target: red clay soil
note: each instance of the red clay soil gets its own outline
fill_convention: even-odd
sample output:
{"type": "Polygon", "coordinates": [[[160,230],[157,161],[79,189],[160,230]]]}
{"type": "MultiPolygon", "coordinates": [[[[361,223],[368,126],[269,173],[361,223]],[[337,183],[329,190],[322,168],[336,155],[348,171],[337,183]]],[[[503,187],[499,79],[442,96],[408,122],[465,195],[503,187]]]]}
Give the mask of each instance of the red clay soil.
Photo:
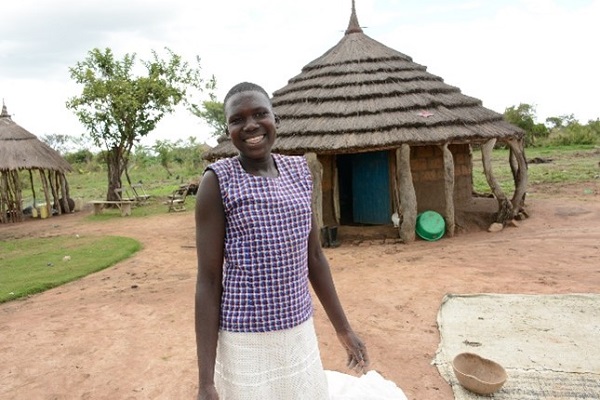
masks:
{"type": "MultiPolygon", "coordinates": [[[[102,222],[89,222],[84,219],[89,210],[69,215],[0,226],[0,241],[29,236],[80,235],[121,235],[135,238],[143,243],[144,248],[134,256],[108,269],[38,295],[0,305],[0,399],[195,399],[197,375],[193,318],[196,265],[193,215],[191,211],[145,218],[124,217],[102,222]]],[[[600,285],[600,181],[575,186],[540,188],[529,192],[527,208],[531,216],[517,227],[506,228],[499,233],[471,232],[433,242],[419,240],[409,245],[370,240],[346,243],[337,248],[325,249],[339,293],[349,318],[368,346],[373,368],[402,388],[409,399],[453,399],[452,390],[431,364],[439,342],[436,319],[442,298],[448,293],[571,293],[598,292],[600,285]]],[[[315,318],[325,368],[346,372],[344,352],[318,303],[315,318]]]]}

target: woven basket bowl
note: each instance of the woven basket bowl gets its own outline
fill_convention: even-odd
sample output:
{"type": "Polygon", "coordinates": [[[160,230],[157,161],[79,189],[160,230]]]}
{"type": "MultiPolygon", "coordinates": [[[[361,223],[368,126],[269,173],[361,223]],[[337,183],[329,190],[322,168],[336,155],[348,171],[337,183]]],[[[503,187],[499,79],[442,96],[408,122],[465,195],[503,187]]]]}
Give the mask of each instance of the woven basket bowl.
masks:
{"type": "Polygon", "coordinates": [[[507,375],[505,369],[499,364],[493,361],[472,353],[460,353],[454,359],[452,364],[455,375],[461,385],[474,393],[484,395],[491,394],[497,391],[503,386],[507,379],[507,375]]]}

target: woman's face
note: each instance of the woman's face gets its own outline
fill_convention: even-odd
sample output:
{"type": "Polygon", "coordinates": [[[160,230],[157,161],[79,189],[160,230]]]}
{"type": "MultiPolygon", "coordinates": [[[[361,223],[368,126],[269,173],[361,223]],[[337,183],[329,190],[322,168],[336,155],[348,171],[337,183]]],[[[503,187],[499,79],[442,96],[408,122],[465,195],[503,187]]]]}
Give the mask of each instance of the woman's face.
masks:
{"type": "Polygon", "coordinates": [[[245,91],[234,95],[230,97],[225,105],[225,115],[228,128],[228,132],[234,145],[238,150],[242,156],[253,159],[261,159],[270,155],[270,151],[275,139],[277,122],[269,100],[264,94],[257,91],[245,91]]]}

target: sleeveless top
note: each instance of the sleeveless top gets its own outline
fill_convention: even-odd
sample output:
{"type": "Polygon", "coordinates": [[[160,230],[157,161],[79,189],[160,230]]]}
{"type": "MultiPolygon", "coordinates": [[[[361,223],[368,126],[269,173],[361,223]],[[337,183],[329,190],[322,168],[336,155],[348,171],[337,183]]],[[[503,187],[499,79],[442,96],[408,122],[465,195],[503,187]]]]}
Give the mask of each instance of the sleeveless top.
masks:
{"type": "Polygon", "coordinates": [[[208,166],[217,175],[226,218],[220,323],[221,330],[236,332],[265,332],[288,329],[308,320],[312,316],[313,308],[309,289],[308,270],[308,238],[311,227],[312,212],[311,208],[312,178],[306,161],[303,157],[272,154],[279,176],[275,178],[250,175],[244,170],[237,157],[220,160],[208,166]]]}

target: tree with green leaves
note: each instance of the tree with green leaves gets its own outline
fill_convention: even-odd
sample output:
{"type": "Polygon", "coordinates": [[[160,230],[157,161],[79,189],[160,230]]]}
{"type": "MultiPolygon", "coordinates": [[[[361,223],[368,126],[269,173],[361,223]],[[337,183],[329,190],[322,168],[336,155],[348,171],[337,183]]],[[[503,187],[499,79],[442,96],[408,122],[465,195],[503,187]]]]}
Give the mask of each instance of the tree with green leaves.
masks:
{"type": "MultiPolygon", "coordinates": [[[[227,126],[225,118],[224,107],[223,103],[218,101],[213,93],[210,94],[210,100],[202,101],[202,107],[198,107],[197,105],[193,105],[189,108],[191,112],[205,121],[214,131],[210,134],[214,137],[218,137],[225,134],[227,126]]],[[[213,85],[212,89],[214,89],[213,85]]]]}
{"type": "Polygon", "coordinates": [[[152,148],[157,155],[161,166],[167,171],[168,177],[172,177],[172,173],[169,168],[169,163],[171,162],[173,155],[172,156],[173,145],[170,141],[164,140],[166,141],[157,140],[152,148]]]}
{"type": "Polygon", "coordinates": [[[109,47],[103,51],[96,48],[88,52],[87,58],[69,69],[71,77],[76,83],[84,85],[81,95],[70,98],[66,104],[67,108],[73,111],[86,129],[95,145],[105,150],[108,178],[107,200],[117,199],[114,189],[122,187],[122,174],[126,173],[127,179],[131,184],[127,171],[131,151],[134,145],[155,129],[158,123],[165,115],[173,113],[177,105],[181,103],[189,107],[193,95],[215,86],[212,78],[206,84],[200,75],[199,57],[196,58],[197,65],[192,67],[180,57],[167,48],[168,57],[164,60],[153,50],[151,61],[141,61],[146,73],[134,76],[134,71],[142,70],[136,62],[136,54],[127,54],[121,59],[117,59],[109,47]]]}
{"type": "Polygon", "coordinates": [[[529,104],[521,103],[518,107],[512,106],[505,109],[504,116],[507,121],[521,128],[525,131],[525,147],[534,146],[536,139],[548,137],[549,131],[548,129],[544,124],[535,122],[536,114],[535,106],[529,104]]]}

